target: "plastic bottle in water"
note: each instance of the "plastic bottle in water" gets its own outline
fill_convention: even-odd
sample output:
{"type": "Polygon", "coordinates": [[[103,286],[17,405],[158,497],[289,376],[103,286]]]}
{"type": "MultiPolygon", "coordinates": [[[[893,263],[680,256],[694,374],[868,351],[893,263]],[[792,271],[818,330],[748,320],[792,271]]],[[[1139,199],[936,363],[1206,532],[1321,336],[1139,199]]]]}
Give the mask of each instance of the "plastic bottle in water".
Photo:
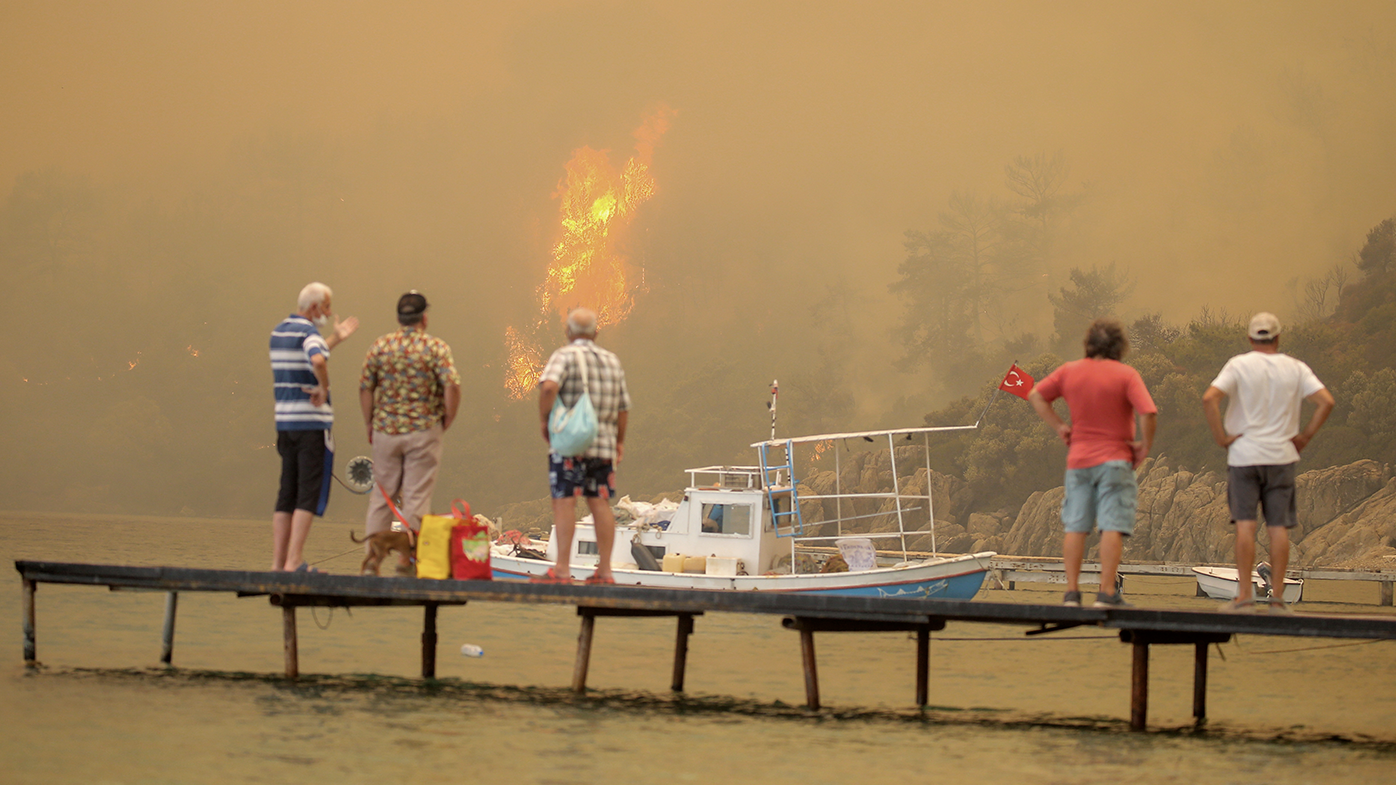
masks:
{"type": "Polygon", "coordinates": [[[467,643],[461,646],[461,653],[463,656],[477,658],[485,656],[483,648],[477,645],[467,643]]]}

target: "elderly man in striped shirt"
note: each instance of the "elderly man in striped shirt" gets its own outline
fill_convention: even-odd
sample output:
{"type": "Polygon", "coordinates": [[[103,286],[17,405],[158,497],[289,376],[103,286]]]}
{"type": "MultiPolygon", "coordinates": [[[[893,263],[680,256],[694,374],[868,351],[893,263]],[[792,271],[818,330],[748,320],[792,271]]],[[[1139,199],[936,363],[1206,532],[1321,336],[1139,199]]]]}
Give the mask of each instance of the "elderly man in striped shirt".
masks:
{"type": "Polygon", "coordinates": [[[314,516],[323,516],[328,500],[333,454],[332,428],[333,416],[329,395],[328,359],[332,348],[357,330],[358,320],[352,316],[341,323],[332,311],[330,287],[316,281],[303,288],[298,299],[298,310],[276,326],[271,333],[269,350],[273,373],[278,452],[282,463],[279,491],[273,518],[273,570],[309,570],[302,553],[314,516]]]}

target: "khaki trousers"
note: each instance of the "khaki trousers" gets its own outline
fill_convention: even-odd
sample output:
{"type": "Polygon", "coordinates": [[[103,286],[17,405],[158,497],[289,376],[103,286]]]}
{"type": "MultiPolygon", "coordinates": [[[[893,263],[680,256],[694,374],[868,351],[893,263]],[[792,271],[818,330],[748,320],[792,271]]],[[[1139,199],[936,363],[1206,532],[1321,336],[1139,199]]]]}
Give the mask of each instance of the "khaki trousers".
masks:
{"type": "MultiPolygon", "coordinates": [[[[438,422],[429,429],[402,434],[390,434],[374,431],[371,449],[375,481],[391,496],[402,496],[399,510],[415,529],[419,529],[422,515],[431,512],[431,501],[442,452],[444,431],[438,422]]],[[[379,488],[374,488],[369,499],[365,530],[368,535],[390,528],[395,518],[379,488]]]]}

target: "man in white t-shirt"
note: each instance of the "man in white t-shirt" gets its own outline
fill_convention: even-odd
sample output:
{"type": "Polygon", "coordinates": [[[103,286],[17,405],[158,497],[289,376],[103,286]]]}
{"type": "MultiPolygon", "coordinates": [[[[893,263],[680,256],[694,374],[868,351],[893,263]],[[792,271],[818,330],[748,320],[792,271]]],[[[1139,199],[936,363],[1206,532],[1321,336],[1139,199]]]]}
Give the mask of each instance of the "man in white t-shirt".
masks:
{"type": "Polygon", "coordinates": [[[1235,612],[1255,605],[1250,577],[1254,563],[1258,505],[1262,507],[1270,538],[1273,581],[1278,584],[1278,595],[1270,599],[1271,610],[1287,612],[1283,599],[1283,580],[1289,557],[1288,529],[1296,526],[1295,480],[1299,454],[1319,430],[1335,405],[1333,397],[1305,363],[1278,351],[1281,324],[1272,313],[1262,312],[1252,318],[1247,329],[1252,351],[1230,358],[1203,396],[1204,410],[1215,441],[1228,450],[1228,498],[1231,518],[1236,528],[1236,557],[1238,573],[1238,597],[1221,609],[1235,612]],[[1305,429],[1299,430],[1301,401],[1307,399],[1317,406],[1305,429]],[[1220,410],[1220,400],[1230,397],[1224,424],[1220,410]]]}

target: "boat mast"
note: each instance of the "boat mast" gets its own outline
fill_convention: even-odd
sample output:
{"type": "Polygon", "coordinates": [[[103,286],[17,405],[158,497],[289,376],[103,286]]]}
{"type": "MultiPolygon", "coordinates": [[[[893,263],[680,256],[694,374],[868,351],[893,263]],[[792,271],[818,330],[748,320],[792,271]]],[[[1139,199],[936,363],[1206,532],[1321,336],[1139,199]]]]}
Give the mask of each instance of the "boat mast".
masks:
{"type": "Polygon", "coordinates": [[[771,387],[771,401],[767,404],[771,414],[771,428],[770,439],[774,442],[776,435],[776,424],[778,396],[778,380],[773,380],[771,387]]]}

